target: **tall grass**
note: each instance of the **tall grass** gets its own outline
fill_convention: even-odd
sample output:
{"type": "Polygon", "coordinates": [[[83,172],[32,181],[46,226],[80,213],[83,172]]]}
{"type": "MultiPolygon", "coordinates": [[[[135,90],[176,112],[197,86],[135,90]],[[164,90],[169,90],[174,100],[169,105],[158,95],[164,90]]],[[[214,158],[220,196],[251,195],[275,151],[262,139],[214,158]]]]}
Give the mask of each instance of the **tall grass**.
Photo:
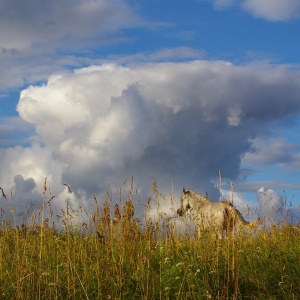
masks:
{"type": "Polygon", "coordinates": [[[26,224],[16,224],[13,204],[6,198],[9,213],[2,210],[0,236],[0,299],[190,299],[300,299],[300,228],[289,224],[279,227],[274,226],[271,230],[261,229],[254,233],[244,232],[234,239],[216,240],[206,235],[200,240],[196,240],[193,234],[186,231],[182,232],[175,226],[177,219],[167,218],[161,213],[160,206],[165,200],[165,196],[159,193],[154,182],[152,198],[148,199],[144,214],[137,220],[138,211],[142,210],[138,194],[132,183],[125,189],[108,187],[105,202],[94,199],[96,207],[95,211],[88,213],[88,220],[78,219],[77,224],[71,223],[68,216],[73,214],[68,206],[63,211],[62,228],[57,227],[49,217],[45,217],[51,210],[51,203],[42,203],[40,210],[34,213],[26,224]],[[158,212],[156,218],[149,217],[149,212],[154,210],[158,212]]]}

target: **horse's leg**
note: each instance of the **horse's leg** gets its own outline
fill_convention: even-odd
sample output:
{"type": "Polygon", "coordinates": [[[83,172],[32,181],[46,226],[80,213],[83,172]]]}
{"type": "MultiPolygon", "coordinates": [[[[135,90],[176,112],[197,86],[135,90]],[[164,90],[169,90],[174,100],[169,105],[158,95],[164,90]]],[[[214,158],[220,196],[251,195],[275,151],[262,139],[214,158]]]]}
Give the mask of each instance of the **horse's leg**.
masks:
{"type": "Polygon", "coordinates": [[[218,233],[216,234],[218,239],[220,240],[223,239],[223,230],[222,229],[215,231],[218,233]]]}
{"type": "Polygon", "coordinates": [[[201,228],[198,226],[196,231],[197,239],[201,239],[201,228]]]}

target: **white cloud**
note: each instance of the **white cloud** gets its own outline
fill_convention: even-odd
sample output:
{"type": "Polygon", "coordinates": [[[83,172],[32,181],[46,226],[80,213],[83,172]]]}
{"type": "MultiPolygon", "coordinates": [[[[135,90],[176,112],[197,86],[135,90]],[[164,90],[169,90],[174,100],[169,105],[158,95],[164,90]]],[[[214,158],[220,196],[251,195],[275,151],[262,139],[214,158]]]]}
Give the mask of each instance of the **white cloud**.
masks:
{"type": "Polygon", "coordinates": [[[255,192],[262,186],[263,186],[268,189],[279,189],[284,191],[285,190],[299,190],[300,188],[300,184],[284,183],[277,180],[259,180],[261,181],[242,182],[238,182],[234,184],[236,190],[246,192],[255,192]]]}
{"type": "Polygon", "coordinates": [[[0,89],[6,89],[17,86],[22,86],[26,83],[44,80],[52,73],[70,66],[75,67],[87,63],[87,59],[75,53],[89,53],[92,60],[92,48],[123,41],[122,30],[131,27],[144,27],[148,25],[122,0],[69,0],[63,1],[55,0],[42,3],[37,0],[22,1],[18,0],[5,0],[0,2],[0,67],[2,71],[0,75],[0,89]]]}
{"type": "Polygon", "coordinates": [[[228,7],[232,5],[237,1],[235,0],[214,0],[214,4],[216,8],[223,8],[228,7]]]}
{"type": "Polygon", "coordinates": [[[300,16],[300,2],[297,0],[283,0],[285,1],[279,0],[245,0],[242,5],[244,9],[245,9],[252,13],[254,16],[267,19],[273,21],[283,21],[295,18],[300,16]]]}
{"type": "Polygon", "coordinates": [[[28,48],[34,45],[36,47],[54,47],[60,45],[60,49],[67,49],[83,41],[91,43],[99,43],[105,34],[136,23],[138,19],[124,1],[120,0],[109,1],[105,0],[89,0],[85,1],[79,0],[72,1],[68,0],[63,2],[56,0],[42,4],[37,0],[30,0],[25,2],[17,0],[1,1],[0,8],[0,43],[3,49],[7,52],[17,51],[28,48]]]}
{"type": "Polygon", "coordinates": [[[261,217],[264,222],[267,226],[274,222],[277,224],[281,224],[284,222],[291,221],[292,218],[291,213],[287,208],[287,204],[285,199],[278,194],[275,190],[269,189],[265,190],[262,186],[257,192],[257,197],[260,204],[260,209],[261,217]]]}
{"type": "Polygon", "coordinates": [[[262,135],[267,131],[268,125],[300,111],[299,96],[299,73],[282,67],[264,66],[258,70],[253,66],[237,66],[224,62],[193,61],[182,63],[152,63],[123,66],[114,64],[87,67],[68,73],[51,76],[45,85],[30,86],[21,93],[18,109],[21,118],[36,128],[35,144],[26,148],[18,147],[2,149],[0,153],[2,187],[9,191],[15,184],[14,179],[16,175],[21,175],[25,181],[33,179],[35,184],[34,191],[41,192],[45,176],[49,178],[49,185],[57,196],[55,205],[62,205],[65,194],[62,183],[69,183],[76,195],[77,202],[88,206],[86,200],[93,195],[104,191],[108,180],[113,180],[117,184],[123,181],[126,176],[133,177],[142,194],[146,196],[149,191],[152,178],[157,180],[160,191],[168,195],[173,183],[175,195],[179,197],[182,186],[194,188],[200,193],[209,192],[209,197],[216,200],[220,196],[209,179],[216,177],[220,169],[224,179],[229,178],[233,180],[239,176],[241,158],[252,149],[251,140],[262,135]]]}
{"type": "Polygon", "coordinates": [[[272,21],[284,21],[299,17],[300,15],[300,4],[298,0],[238,0],[213,0],[213,3],[216,8],[226,8],[232,6],[236,6],[247,11],[251,14],[256,17],[261,18],[272,21]]]}
{"type": "Polygon", "coordinates": [[[5,148],[7,149],[0,148],[0,155],[1,167],[0,180],[2,187],[8,191],[14,186],[14,177],[17,175],[22,175],[25,180],[33,178],[35,182],[40,188],[40,192],[42,192],[42,188],[45,177],[48,177],[49,184],[52,185],[55,191],[56,187],[61,183],[61,172],[60,167],[55,160],[52,159],[51,154],[47,148],[44,148],[37,144],[34,144],[30,147],[24,147],[18,146],[11,148],[5,148]],[[5,175],[9,173],[9,177],[5,175]]]}
{"type": "Polygon", "coordinates": [[[256,138],[253,142],[253,147],[254,151],[249,152],[245,155],[243,159],[243,163],[249,164],[266,165],[278,165],[284,167],[290,167],[299,168],[300,164],[300,149],[299,145],[291,143],[280,137],[270,136],[272,137],[262,137],[256,138]]]}
{"type": "Polygon", "coordinates": [[[131,55],[112,55],[108,56],[108,60],[116,61],[120,64],[136,63],[147,62],[157,62],[172,61],[189,60],[193,59],[194,60],[203,58],[205,54],[205,50],[197,50],[193,48],[189,47],[175,47],[171,48],[164,48],[158,51],[152,52],[144,52],[131,55]]]}

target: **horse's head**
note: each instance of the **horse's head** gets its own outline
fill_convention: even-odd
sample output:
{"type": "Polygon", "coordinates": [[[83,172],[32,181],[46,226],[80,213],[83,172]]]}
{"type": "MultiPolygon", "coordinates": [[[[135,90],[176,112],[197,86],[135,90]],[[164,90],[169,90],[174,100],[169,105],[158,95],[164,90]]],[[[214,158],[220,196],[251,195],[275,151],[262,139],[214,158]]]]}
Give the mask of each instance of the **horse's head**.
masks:
{"type": "Polygon", "coordinates": [[[190,198],[190,191],[184,188],[183,189],[183,195],[181,197],[181,203],[179,209],[178,207],[177,213],[180,217],[181,216],[187,211],[190,209],[191,209],[189,198],[190,198]]]}

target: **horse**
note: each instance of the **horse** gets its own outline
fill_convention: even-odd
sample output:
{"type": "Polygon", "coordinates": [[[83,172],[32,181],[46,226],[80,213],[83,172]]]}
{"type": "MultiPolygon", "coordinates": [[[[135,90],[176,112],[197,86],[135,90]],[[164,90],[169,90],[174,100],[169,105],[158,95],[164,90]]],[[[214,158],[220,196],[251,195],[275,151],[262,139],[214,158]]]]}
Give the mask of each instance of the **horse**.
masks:
{"type": "Polygon", "coordinates": [[[183,216],[187,211],[191,216],[196,226],[197,236],[199,239],[204,231],[215,232],[217,238],[222,239],[227,235],[233,236],[235,230],[244,227],[251,229],[258,227],[260,223],[259,219],[254,222],[249,222],[245,220],[240,212],[228,201],[213,202],[204,196],[196,193],[194,191],[183,188],[183,194],[181,198],[181,204],[177,211],[178,216],[183,216]]]}

